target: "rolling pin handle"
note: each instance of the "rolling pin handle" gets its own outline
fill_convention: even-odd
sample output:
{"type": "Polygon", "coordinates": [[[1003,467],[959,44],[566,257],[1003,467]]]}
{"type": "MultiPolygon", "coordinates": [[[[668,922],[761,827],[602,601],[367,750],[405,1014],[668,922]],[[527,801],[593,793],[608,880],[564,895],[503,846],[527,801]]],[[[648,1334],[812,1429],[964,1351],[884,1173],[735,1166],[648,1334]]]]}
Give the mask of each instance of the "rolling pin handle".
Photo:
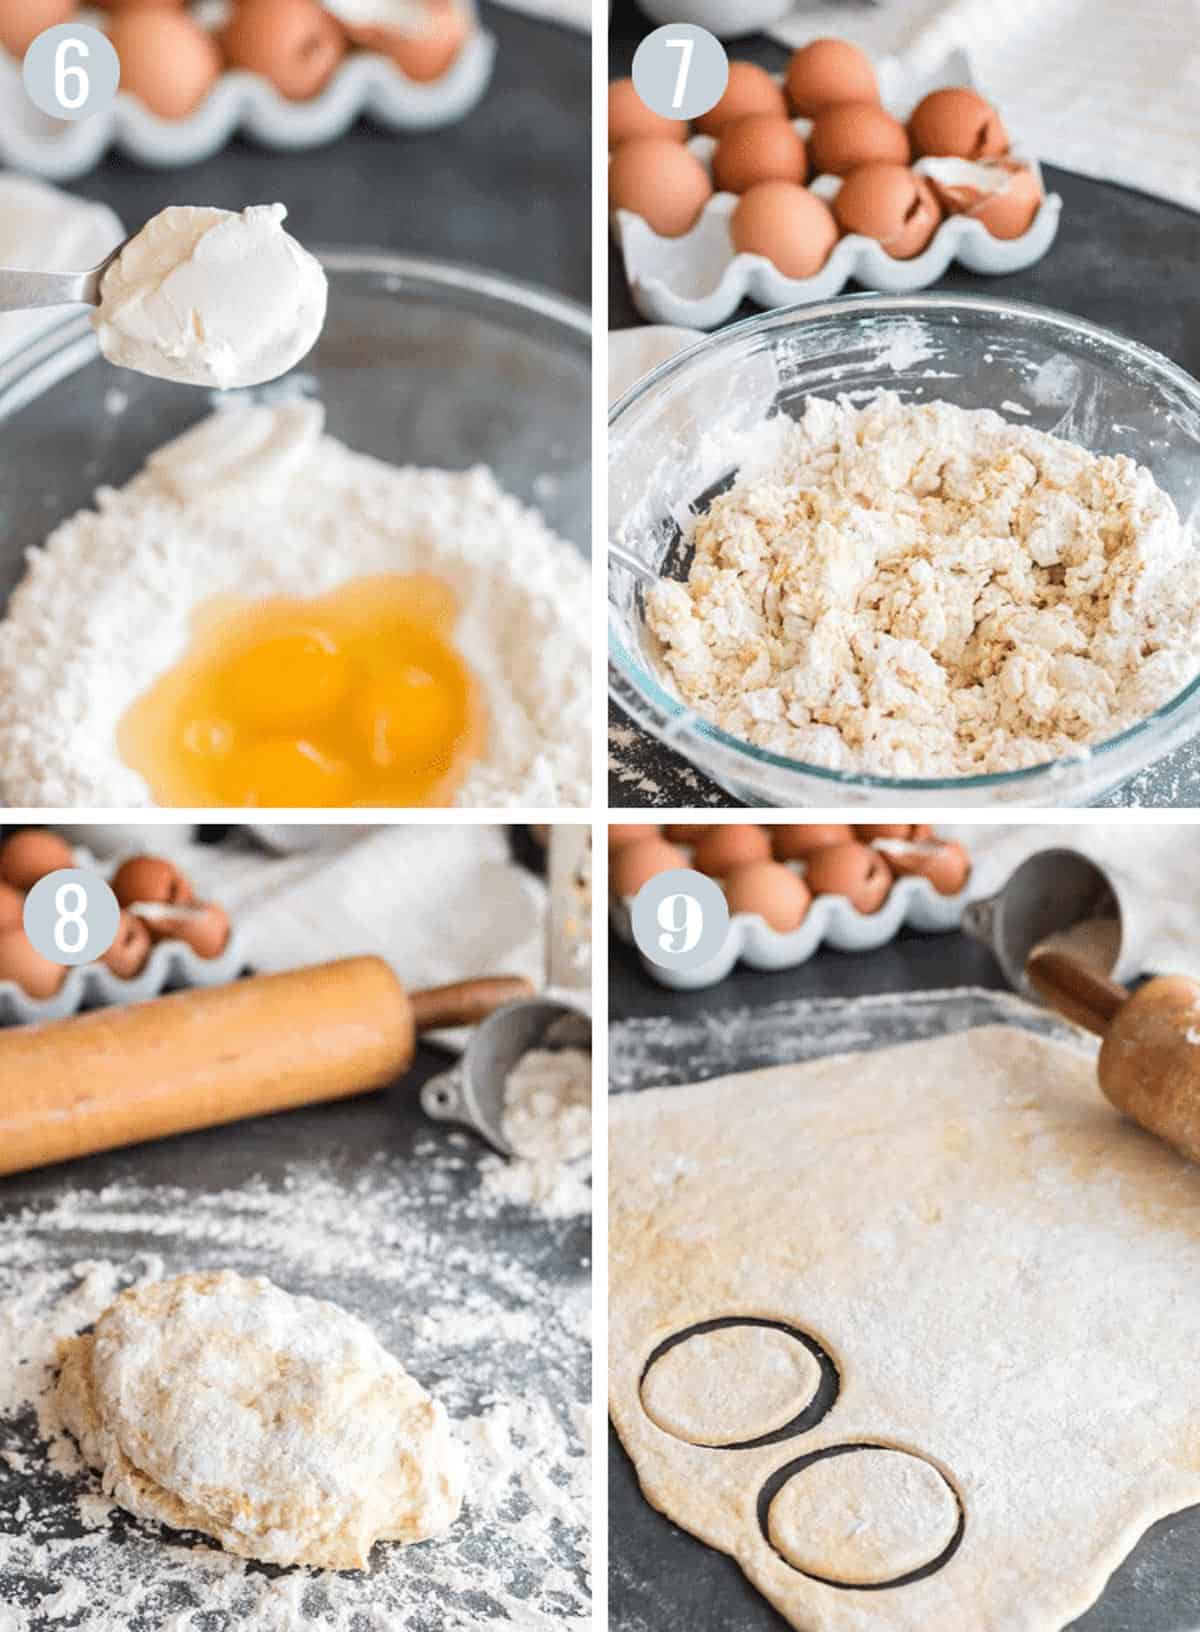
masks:
{"type": "Polygon", "coordinates": [[[1035,948],[1026,962],[1026,978],[1035,991],[1052,1007],[1069,1019],[1102,1038],[1106,1036],[1112,1021],[1128,1000],[1129,994],[1126,988],[1112,981],[1069,953],[1035,948]]]}
{"type": "Polygon", "coordinates": [[[534,985],[527,979],[516,975],[478,978],[411,993],[410,1000],[413,1022],[417,1032],[477,1024],[499,1009],[534,996],[534,985]]]}

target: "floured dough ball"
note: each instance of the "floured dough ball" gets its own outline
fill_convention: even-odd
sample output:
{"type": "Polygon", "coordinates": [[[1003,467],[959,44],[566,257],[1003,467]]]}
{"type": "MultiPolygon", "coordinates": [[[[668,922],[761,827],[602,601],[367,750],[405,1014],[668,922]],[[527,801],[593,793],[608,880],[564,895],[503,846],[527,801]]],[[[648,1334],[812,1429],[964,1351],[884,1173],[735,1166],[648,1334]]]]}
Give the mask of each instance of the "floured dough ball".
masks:
{"type": "Polygon", "coordinates": [[[445,1530],[459,1515],[463,1472],[443,1408],[382,1347],[363,1323],[334,1304],[285,1292],[267,1280],[221,1271],[186,1275],[126,1291],[103,1313],[91,1334],[63,1342],[57,1397],[63,1420],[114,1500],[137,1516],[215,1537],[229,1553],[280,1565],[304,1564],[337,1570],[364,1569],[375,1540],[420,1541],[445,1530]]]}

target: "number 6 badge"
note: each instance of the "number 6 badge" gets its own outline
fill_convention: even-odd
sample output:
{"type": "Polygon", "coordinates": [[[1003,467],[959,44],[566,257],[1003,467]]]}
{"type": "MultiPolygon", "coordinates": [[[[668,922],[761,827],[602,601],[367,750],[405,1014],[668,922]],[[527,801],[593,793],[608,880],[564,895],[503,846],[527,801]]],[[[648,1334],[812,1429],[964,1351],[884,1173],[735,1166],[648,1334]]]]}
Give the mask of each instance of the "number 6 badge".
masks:
{"type": "Polygon", "coordinates": [[[70,21],[44,30],[29,45],[22,63],[22,79],[27,96],[40,111],[54,119],[76,121],[107,110],[117,95],[121,68],[116,50],[103,32],[89,25],[70,21]]]}

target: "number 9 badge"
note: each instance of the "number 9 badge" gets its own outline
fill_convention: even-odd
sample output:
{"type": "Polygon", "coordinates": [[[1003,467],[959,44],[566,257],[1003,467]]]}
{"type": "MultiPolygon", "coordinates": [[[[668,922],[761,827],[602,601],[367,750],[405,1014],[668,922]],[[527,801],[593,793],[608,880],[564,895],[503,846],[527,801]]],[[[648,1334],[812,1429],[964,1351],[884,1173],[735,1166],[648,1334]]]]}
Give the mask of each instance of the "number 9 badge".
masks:
{"type": "Polygon", "coordinates": [[[721,952],[729,925],[729,912],[724,894],[715,880],[691,869],[675,868],[656,874],[640,888],[631,905],[631,927],[636,946],[648,960],[668,970],[686,972],[703,968],[721,952]]]}

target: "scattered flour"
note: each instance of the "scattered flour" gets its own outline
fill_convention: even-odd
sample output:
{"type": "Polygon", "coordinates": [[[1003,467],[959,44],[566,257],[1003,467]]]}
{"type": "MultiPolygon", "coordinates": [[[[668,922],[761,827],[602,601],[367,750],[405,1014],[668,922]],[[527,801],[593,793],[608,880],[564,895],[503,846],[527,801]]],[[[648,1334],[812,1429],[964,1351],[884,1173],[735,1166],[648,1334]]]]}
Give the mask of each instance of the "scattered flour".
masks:
{"type": "Polygon", "coordinates": [[[453,1135],[419,1140],[408,1162],[379,1157],[354,1178],[317,1164],[293,1166],[278,1189],[257,1181],[217,1193],[123,1182],[98,1191],[74,1190],[0,1217],[0,1626],[5,1632],[243,1632],[464,1632],[468,1627],[504,1625],[520,1632],[581,1632],[590,1627],[588,1577],[590,1360],[586,1237],[578,1224],[513,1221],[480,1189],[470,1140],[453,1135]],[[369,1573],[344,1574],[248,1564],[195,1535],[137,1522],[109,1504],[62,1429],[52,1389],[56,1342],[86,1328],[125,1286],[222,1264],[251,1275],[265,1271],[295,1292],[336,1299],[362,1317],[444,1401],[467,1460],[468,1498],[461,1518],[443,1537],[408,1548],[377,1546],[369,1573]]]}
{"type": "Polygon", "coordinates": [[[323,411],[317,402],[232,407],[211,416],[151,457],[145,469],[123,489],[100,488],[95,510],[81,511],[58,527],[41,550],[33,551],[0,630],[0,789],[9,805],[138,807],[151,802],[147,785],[117,754],[115,730],[127,706],[184,653],[195,607],[220,592],[316,594],[353,577],[386,571],[434,573],[450,586],[460,607],[455,640],[480,681],[487,713],[486,747],[457,796],[463,806],[581,806],[589,800],[590,724],[590,573],[581,554],[551,533],[537,514],[500,490],[489,470],[400,469],[356,453],[323,433],[323,411]]]}
{"type": "Polygon", "coordinates": [[[1145,469],[1126,456],[1101,456],[988,411],[966,411],[943,402],[910,406],[886,391],[865,407],[813,398],[801,421],[784,421],[768,461],[747,471],[691,525],[695,557],[686,583],[664,579],[647,594],[647,617],[683,699],[728,732],[763,748],[810,763],[895,776],[946,776],[1008,771],[1083,752],[1142,719],[1176,695],[1200,669],[1200,561],[1169,499],[1145,469]]]}
{"type": "Polygon", "coordinates": [[[526,1053],[507,1080],[503,1129],[516,1158],[487,1157],[484,1164],[484,1192],[491,1197],[534,1209],[547,1218],[566,1218],[591,1211],[590,1165],[591,1135],[591,1056],[587,1050],[570,1047],[558,1050],[534,1049],[526,1053]]]}

